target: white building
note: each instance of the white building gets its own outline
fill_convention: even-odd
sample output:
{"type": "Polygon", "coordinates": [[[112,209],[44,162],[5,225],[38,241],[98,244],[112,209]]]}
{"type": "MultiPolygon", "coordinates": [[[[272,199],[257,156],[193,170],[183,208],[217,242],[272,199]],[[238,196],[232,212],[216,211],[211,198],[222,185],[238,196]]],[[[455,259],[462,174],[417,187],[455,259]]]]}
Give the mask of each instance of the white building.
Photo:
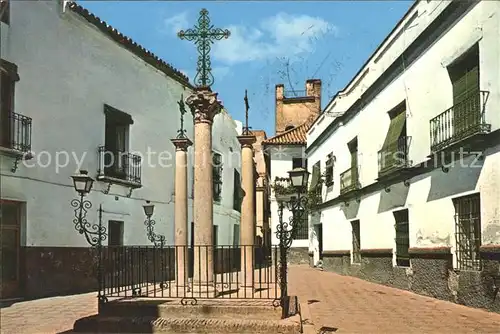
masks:
{"type": "Polygon", "coordinates": [[[472,306],[500,311],[500,300],[493,301],[495,286],[499,287],[500,221],[500,113],[500,61],[500,3],[493,1],[417,1],[345,88],[335,96],[308,131],[306,151],[310,167],[317,162],[321,163],[327,186],[322,187],[323,202],[320,207],[318,224],[310,223],[313,239],[309,246],[316,262],[321,257],[325,269],[472,306]]]}
{"type": "MultiPolygon", "coordinates": [[[[94,266],[85,238],[74,229],[74,208],[69,205],[76,196],[70,176],[82,168],[97,180],[88,198],[93,204],[87,215],[89,222],[98,222],[97,210],[101,204],[104,211],[102,221],[108,230],[107,245],[153,245],[147,238],[142,205],[148,200],[155,205],[155,232],[164,235],[168,244],[173,245],[175,148],[170,139],[175,138],[181,121],[177,101],[188,96],[192,89],[187,77],[159,58],[77,4],[59,1],[27,2],[11,1],[1,20],[1,134],[1,196],[3,260],[2,297],[31,297],[87,291],[95,288],[94,266]],[[104,151],[129,152],[122,168],[108,162],[104,151]],[[33,159],[21,160],[30,155],[33,159]]],[[[224,169],[220,203],[215,205],[214,222],[219,226],[216,241],[220,244],[233,244],[234,225],[239,224],[239,212],[233,209],[233,178],[240,165],[237,159],[230,168],[224,169]]],[[[214,150],[224,156],[239,151],[235,123],[226,111],[216,117],[213,128],[214,150]]],[[[193,140],[193,119],[188,111],[184,124],[188,137],[193,140]]],[[[191,222],[192,192],[189,201],[189,216],[191,222]]],[[[193,171],[190,167],[188,179],[192,185],[193,171]]],[[[191,148],[189,154],[189,165],[193,162],[191,148]]]]}
{"type": "MultiPolygon", "coordinates": [[[[271,185],[281,184],[286,187],[288,186],[288,171],[300,167],[307,168],[307,161],[305,157],[306,133],[310,125],[318,116],[321,110],[321,80],[312,79],[306,81],[306,91],[285,91],[282,84],[276,85],[275,136],[262,141],[262,145],[268,157],[269,166],[268,167],[271,185]]],[[[306,214],[304,220],[294,236],[288,260],[292,263],[308,263],[308,255],[309,237],[306,214]]],[[[278,245],[279,241],[276,235],[276,228],[279,223],[279,206],[275,196],[275,192],[273,188],[270,193],[271,227],[271,245],[278,245]]],[[[292,213],[285,208],[282,217],[283,221],[289,221],[292,213]]]]}

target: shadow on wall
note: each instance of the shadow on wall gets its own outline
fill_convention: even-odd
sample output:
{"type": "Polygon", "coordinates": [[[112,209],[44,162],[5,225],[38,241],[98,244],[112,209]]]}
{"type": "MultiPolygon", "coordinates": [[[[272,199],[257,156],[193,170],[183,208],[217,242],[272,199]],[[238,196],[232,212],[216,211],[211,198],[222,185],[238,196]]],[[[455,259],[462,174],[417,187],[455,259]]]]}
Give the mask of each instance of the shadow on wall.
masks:
{"type": "Polygon", "coordinates": [[[357,217],[360,205],[360,201],[356,200],[351,200],[344,203],[341,205],[341,209],[344,214],[346,218],[346,220],[351,220],[356,218],[357,217]]]}
{"type": "Polygon", "coordinates": [[[395,208],[399,207],[403,207],[405,206],[409,191],[409,187],[405,186],[403,182],[395,184],[385,189],[380,191],[380,198],[378,210],[378,213],[382,213],[386,211],[389,211],[395,208]],[[389,190],[389,192],[386,191],[389,190]]]}
{"type": "Polygon", "coordinates": [[[446,173],[440,167],[430,172],[431,178],[431,185],[427,200],[428,202],[440,199],[462,193],[475,190],[482,170],[484,162],[486,157],[480,160],[475,156],[470,156],[461,160],[457,158],[448,168],[446,173]]]}

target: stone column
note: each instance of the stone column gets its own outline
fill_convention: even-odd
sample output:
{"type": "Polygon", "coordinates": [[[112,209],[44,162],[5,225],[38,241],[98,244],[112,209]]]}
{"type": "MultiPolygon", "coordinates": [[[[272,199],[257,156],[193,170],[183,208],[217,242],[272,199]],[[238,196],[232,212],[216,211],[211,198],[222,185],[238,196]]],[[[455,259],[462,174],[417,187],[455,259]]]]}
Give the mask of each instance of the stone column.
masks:
{"type": "Polygon", "coordinates": [[[209,88],[197,88],[195,92],[186,99],[186,103],[189,107],[193,115],[195,136],[194,143],[194,203],[193,207],[194,227],[194,266],[193,289],[195,293],[198,291],[201,297],[206,296],[215,295],[215,290],[213,284],[213,196],[212,153],[212,125],[214,116],[219,113],[222,107],[221,103],[217,99],[217,93],[213,93],[209,88]]]}
{"type": "Polygon", "coordinates": [[[252,135],[237,136],[242,148],[242,159],[241,163],[242,187],[244,194],[241,210],[240,231],[241,263],[241,288],[245,298],[253,295],[254,281],[254,253],[255,229],[255,214],[254,210],[255,196],[255,185],[253,151],[252,144],[256,141],[256,137],[252,135]]]}
{"type": "Polygon", "coordinates": [[[188,243],[188,194],[187,161],[187,148],[193,144],[188,138],[177,138],[171,140],[176,148],[176,161],[175,178],[174,182],[175,186],[175,214],[175,232],[174,241],[176,248],[176,283],[181,288],[188,287],[188,255],[187,251],[188,243]]]}

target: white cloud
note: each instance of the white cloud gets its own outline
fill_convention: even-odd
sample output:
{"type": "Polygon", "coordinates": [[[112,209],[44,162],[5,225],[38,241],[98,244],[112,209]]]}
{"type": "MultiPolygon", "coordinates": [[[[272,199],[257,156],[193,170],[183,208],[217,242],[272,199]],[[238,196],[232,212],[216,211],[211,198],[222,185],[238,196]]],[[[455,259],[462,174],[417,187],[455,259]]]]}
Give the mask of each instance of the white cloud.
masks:
{"type": "Polygon", "coordinates": [[[217,81],[217,79],[219,80],[229,75],[230,75],[230,67],[226,66],[217,66],[213,68],[212,69],[212,74],[217,81]]]}
{"type": "Polygon", "coordinates": [[[338,30],[335,26],[324,20],[318,17],[313,17],[306,15],[299,15],[295,16],[284,13],[280,13],[275,16],[262,20],[257,28],[249,28],[239,25],[235,25],[227,27],[231,32],[229,39],[218,41],[212,46],[213,54],[213,58],[218,61],[231,65],[237,63],[259,60],[263,60],[278,57],[293,57],[305,53],[310,53],[314,51],[315,43],[327,35],[337,35],[338,30]]]}
{"type": "Polygon", "coordinates": [[[182,12],[164,20],[164,27],[165,31],[169,34],[173,33],[175,36],[181,30],[185,30],[189,28],[190,26],[187,16],[187,12],[182,12]]]}

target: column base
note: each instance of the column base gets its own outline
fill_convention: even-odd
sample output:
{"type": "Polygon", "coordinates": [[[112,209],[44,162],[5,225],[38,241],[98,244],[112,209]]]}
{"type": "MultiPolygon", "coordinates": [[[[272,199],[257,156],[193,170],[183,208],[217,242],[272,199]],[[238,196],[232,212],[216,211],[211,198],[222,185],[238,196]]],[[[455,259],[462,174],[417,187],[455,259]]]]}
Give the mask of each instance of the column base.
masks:
{"type": "Polygon", "coordinates": [[[191,290],[191,284],[188,282],[178,282],[176,281],[173,286],[175,286],[175,289],[178,289],[179,292],[190,292],[191,290]]]}
{"type": "Polygon", "coordinates": [[[213,284],[213,282],[209,283],[210,282],[193,282],[191,286],[191,289],[190,293],[193,297],[198,298],[215,298],[217,295],[217,291],[213,284]]]}

